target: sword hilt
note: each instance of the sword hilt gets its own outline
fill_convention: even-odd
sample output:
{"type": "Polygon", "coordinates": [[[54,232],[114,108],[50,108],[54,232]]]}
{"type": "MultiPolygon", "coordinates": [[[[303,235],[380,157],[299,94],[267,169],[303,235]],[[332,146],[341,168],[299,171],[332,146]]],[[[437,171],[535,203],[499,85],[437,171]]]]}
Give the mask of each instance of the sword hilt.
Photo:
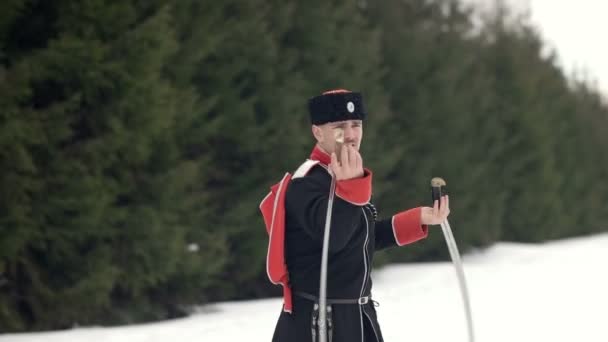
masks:
{"type": "Polygon", "coordinates": [[[446,183],[444,179],[439,177],[433,177],[431,181],[432,200],[434,201],[437,200],[439,205],[440,205],[440,201],[441,197],[442,196],[446,194],[445,189],[446,183]]]}

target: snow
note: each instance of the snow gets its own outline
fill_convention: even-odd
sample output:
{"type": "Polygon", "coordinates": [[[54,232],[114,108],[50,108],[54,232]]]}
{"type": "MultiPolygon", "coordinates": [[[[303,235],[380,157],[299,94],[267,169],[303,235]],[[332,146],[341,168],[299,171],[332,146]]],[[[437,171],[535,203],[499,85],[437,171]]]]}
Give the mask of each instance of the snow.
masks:
{"type": "MultiPolygon", "coordinates": [[[[526,341],[597,341],[608,342],[608,330],[604,327],[608,319],[608,233],[589,237],[569,239],[542,244],[499,243],[490,248],[462,256],[470,293],[477,342],[526,341]]],[[[373,272],[374,298],[381,303],[377,310],[386,341],[467,341],[466,324],[455,272],[449,262],[392,265],[373,272]]],[[[68,331],[0,335],[0,342],[101,342],[112,341],[119,342],[270,341],[281,306],[280,298],[218,303],[201,307],[196,314],[186,318],[157,323],[107,328],[94,327],[73,329],[68,331]]],[[[434,233],[441,234],[439,229],[434,233]]]]}

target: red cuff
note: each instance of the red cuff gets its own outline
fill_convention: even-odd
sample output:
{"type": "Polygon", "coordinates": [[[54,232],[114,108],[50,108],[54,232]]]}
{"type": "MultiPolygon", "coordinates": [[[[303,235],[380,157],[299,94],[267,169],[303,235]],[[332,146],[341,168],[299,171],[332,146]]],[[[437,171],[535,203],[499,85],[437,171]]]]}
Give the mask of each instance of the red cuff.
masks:
{"type": "Polygon", "coordinates": [[[421,225],[421,207],[420,207],[401,212],[392,217],[392,223],[393,231],[397,244],[400,246],[415,242],[428,236],[428,225],[421,225]]]}
{"type": "Polygon", "coordinates": [[[336,188],[336,195],[342,199],[350,203],[358,206],[362,206],[368,204],[371,198],[372,182],[372,172],[365,168],[363,177],[337,181],[336,188]]]}

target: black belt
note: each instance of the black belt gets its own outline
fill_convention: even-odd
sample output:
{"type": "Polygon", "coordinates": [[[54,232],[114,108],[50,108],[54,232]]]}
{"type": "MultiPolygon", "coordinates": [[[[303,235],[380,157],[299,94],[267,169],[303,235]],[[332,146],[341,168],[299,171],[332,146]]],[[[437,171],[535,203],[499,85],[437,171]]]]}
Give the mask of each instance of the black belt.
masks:
{"type": "MultiPolygon", "coordinates": [[[[327,305],[340,304],[355,304],[364,305],[371,301],[371,296],[364,296],[359,298],[351,299],[327,299],[326,301],[327,305]]],[[[292,292],[297,296],[318,303],[319,301],[318,297],[308,293],[297,291],[292,292]]]]}

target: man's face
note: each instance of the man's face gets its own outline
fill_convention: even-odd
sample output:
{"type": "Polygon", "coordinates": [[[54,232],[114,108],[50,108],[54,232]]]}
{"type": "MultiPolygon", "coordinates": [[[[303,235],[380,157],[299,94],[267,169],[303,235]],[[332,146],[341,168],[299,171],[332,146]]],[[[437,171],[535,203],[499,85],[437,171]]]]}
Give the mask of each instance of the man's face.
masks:
{"type": "Polygon", "coordinates": [[[363,125],[361,120],[346,120],[348,121],[332,122],[321,125],[313,125],[312,128],[313,134],[321,148],[330,154],[335,151],[336,147],[335,137],[338,130],[342,129],[344,133],[344,145],[351,145],[359,150],[361,144],[363,131],[363,125]]]}

